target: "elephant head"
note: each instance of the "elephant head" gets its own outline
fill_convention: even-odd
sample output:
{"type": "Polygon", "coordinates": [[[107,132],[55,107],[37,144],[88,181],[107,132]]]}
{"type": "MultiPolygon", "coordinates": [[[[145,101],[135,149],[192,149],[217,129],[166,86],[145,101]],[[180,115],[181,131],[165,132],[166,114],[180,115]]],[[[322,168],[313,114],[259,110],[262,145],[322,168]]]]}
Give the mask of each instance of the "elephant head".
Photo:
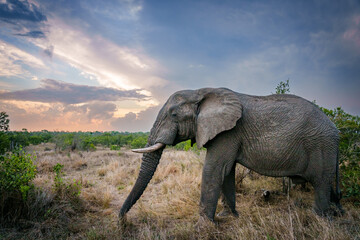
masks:
{"type": "Polygon", "coordinates": [[[151,179],[158,165],[162,152],[166,145],[175,145],[180,142],[186,140],[191,139],[192,143],[196,142],[199,149],[204,146],[217,135],[222,132],[233,128],[241,117],[242,113],[242,107],[237,94],[229,89],[221,88],[216,89],[210,88],[204,88],[197,90],[186,90],[177,92],[172,95],[164,105],[160,111],[150,133],[146,147],[142,149],[136,149],[132,151],[143,153],[142,161],[138,178],[132,190],[125,201],[120,211],[120,218],[125,215],[140,197],[151,179]]]}

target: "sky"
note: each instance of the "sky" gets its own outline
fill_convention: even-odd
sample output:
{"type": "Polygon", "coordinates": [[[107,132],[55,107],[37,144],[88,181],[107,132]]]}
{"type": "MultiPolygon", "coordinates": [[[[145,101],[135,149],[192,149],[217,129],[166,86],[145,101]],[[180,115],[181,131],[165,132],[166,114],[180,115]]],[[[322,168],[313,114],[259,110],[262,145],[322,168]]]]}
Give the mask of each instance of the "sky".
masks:
{"type": "Polygon", "coordinates": [[[315,102],[319,105],[330,109],[341,107],[350,114],[360,115],[360,2],[356,0],[261,1],[214,1],[110,0],[106,1],[86,0],[0,0],[0,111],[5,111],[10,117],[10,130],[20,130],[24,128],[30,131],[48,130],[53,131],[149,131],[160,108],[171,94],[178,90],[211,87],[226,87],[238,92],[253,95],[268,95],[274,92],[280,81],[290,80],[290,92],[315,102]]]}

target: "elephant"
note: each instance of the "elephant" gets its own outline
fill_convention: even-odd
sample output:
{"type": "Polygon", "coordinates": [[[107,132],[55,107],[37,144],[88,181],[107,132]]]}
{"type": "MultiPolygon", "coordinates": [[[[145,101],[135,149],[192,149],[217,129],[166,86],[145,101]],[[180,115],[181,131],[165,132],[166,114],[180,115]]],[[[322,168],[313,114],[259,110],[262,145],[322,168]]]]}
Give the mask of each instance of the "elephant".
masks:
{"type": "Polygon", "coordinates": [[[235,206],[235,168],[238,163],[262,175],[276,177],[289,177],[296,183],[309,182],[313,185],[315,198],[314,211],[320,215],[334,213],[334,206],[342,210],[340,202],[338,147],[339,143],[339,132],[335,126],[323,112],[313,103],[298,96],[289,94],[275,94],[267,96],[255,96],[238,93],[226,88],[203,88],[195,90],[182,90],[172,94],[159,112],[151,130],[145,148],[132,150],[143,154],[141,165],[138,177],[132,189],[121,208],[119,217],[123,218],[130,209],[141,196],[155,172],[163,151],[166,145],[175,145],[180,142],[191,139],[192,144],[197,143],[198,148],[207,148],[202,174],[200,205],[200,216],[213,222],[220,194],[225,205],[225,215],[232,214],[238,216],[235,206]],[[335,174],[336,176],[336,192],[333,188],[335,174]]]}

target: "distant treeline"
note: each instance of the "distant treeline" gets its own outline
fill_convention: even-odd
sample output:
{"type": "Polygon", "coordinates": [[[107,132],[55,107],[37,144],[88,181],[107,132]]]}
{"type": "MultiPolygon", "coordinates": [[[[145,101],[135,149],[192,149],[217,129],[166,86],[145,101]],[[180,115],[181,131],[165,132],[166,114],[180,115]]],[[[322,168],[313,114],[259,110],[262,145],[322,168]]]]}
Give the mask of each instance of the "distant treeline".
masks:
{"type": "Polygon", "coordinates": [[[84,150],[88,151],[95,150],[97,146],[107,147],[113,150],[117,150],[124,146],[128,146],[132,148],[136,148],[145,147],[149,133],[137,132],[138,133],[120,132],[115,131],[109,132],[52,132],[45,130],[34,132],[29,132],[25,129],[22,131],[8,131],[2,134],[1,139],[0,152],[12,151],[20,146],[24,147],[31,144],[36,145],[49,142],[55,144],[55,150],[84,150]]]}

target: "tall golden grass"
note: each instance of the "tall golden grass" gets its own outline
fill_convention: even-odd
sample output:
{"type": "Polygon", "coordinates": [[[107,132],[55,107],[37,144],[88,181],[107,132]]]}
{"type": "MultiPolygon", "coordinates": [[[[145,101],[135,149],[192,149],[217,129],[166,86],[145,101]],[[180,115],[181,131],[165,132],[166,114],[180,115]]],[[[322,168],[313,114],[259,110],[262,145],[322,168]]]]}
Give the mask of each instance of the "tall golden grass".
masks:
{"type": "MultiPolygon", "coordinates": [[[[282,180],[248,173],[242,166],[237,165],[237,209],[239,213],[239,217],[216,218],[216,224],[206,224],[199,227],[198,221],[199,217],[198,210],[202,168],[206,151],[196,153],[166,149],[155,174],[144,193],[138,201],[128,213],[125,225],[118,225],[118,212],[136,180],[139,171],[141,160],[141,154],[136,154],[127,149],[116,151],[102,149],[92,152],[55,153],[36,148],[28,151],[35,150],[37,155],[38,175],[34,182],[38,187],[50,190],[54,180],[53,166],[57,163],[64,164],[65,181],[71,181],[75,180],[81,183],[82,187],[80,198],[84,207],[80,212],[75,212],[69,215],[71,225],[63,230],[67,232],[65,239],[360,239],[360,209],[349,202],[342,201],[346,212],[344,216],[331,218],[318,217],[312,210],[313,198],[313,192],[312,188],[307,192],[298,188],[290,190],[290,198],[281,193],[282,187],[282,180]],[[262,195],[262,189],[266,189],[272,192],[269,200],[265,201],[262,195]]],[[[21,237],[34,236],[38,239],[46,239],[46,234],[37,234],[27,235],[32,229],[16,235],[21,237]]],[[[217,211],[222,209],[220,202],[217,211]]],[[[12,235],[2,235],[8,237],[12,235]]]]}

